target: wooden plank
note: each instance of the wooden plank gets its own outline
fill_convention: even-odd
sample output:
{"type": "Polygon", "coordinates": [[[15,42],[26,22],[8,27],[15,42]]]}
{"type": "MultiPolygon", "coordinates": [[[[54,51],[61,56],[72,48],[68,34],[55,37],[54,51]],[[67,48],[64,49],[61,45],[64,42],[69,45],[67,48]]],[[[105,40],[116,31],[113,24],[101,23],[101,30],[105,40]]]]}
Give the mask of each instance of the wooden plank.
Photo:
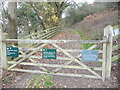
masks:
{"type": "Polygon", "coordinates": [[[91,50],[97,47],[99,45],[94,44],[96,45],[93,45],[89,48],[86,50],[91,50]]]}
{"type": "MultiPolygon", "coordinates": [[[[72,60],[67,62],[66,62],[62,65],[65,66],[63,65],[68,65],[73,62],[72,60]]],[[[61,68],[58,68],[52,71],[57,72],[61,69],[62,69],[62,66],[61,68]]]]}
{"type": "Polygon", "coordinates": [[[45,35],[48,36],[50,33],[55,33],[56,31],[60,31],[57,28],[55,29],[54,27],[52,30],[48,29],[48,32],[46,33],[46,31],[44,31],[40,33],[38,33],[38,35],[37,35],[37,39],[42,38],[42,36],[45,36],[45,35]],[[54,29],[55,31],[53,31],[54,29]],[[45,32],[44,34],[43,32],[45,32]],[[46,35],[47,34],[47,35],[46,35]]]}
{"type": "Polygon", "coordinates": [[[2,68],[2,63],[1,65],[2,59],[2,30],[1,21],[0,23],[0,65],[2,68]]]}
{"type": "Polygon", "coordinates": [[[91,73],[95,75],[99,78],[101,78],[101,76],[89,68],[88,66],[81,62],[70,54],[63,49],[57,45],[56,44],[52,44],[52,45],[64,53],[64,54],[73,59],[73,61],[75,61],[83,67],[87,69],[86,70],[90,71],[91,73]]]}
{"type": "Polygon", "coordinates": [[[22,51],[19,50],[19,54],[20,53],[25,56],[26,54],[22,51]]]}
{"type": "MultiPolygon", "coordinates": [[[[63,57],[57,56],[56,60],[69,60],[67,61],[72,60],[74,59],[72,59],[67,57],[63,57]]],[[[32,55],[28,58],[37,59],[42,59],[42,56],[38,56],[32,55]]],[[[19,57],[26,57],[26,55],[19,55],[19,57]]],[[[102,59],[97,60],[100,62],[102,62],[102,59]]],[[[79,58],[80,61],[81,59],[81,57],[77,57],[75,58],[79,58]]],[[[14,59],[14,61],[15,61],[15,60],[14,59]]]]}
{"type": "MultiPolygon", "coordinates": [[[[50,33],[49,32],[47,33],[39,34],[37,37],[37,39],[48,39],[48,38],[53,36],[56,32],[57,32],[59,31],[55,31],[50,33]]],[[[29,43],[31,44],[24,45],[27,47],[28,47],[34,44],[29,43]]],[[[23,44],[18,44],[21,46],[23,44]]],[[[23,47],[24,47],[24,46],[23,46],[23,47]]]]}
{"type": "Polygon", "coordinates": [[[112,62],[118,61],[120,58],[120,54],[118,55],[117,55],[113,57],[112,58],[112,62]]]}
{"type": "Polygon", "coordinates": [[[120,49],[120,47],[117,45],[116,45],[112,47],[113,51],[116,50],[120,49]]]}
{"type": "MultiPolygon", "coordinates": [[[[2,46],[3,48],[2,43],[2,37],[3,39],[2,35],[3,37],[2,28],[3,30],[2,25],[2,20],[0,18],[0,70],[3,70],[1,69],[2,67],[2,63],[3,59],[2,54],[2,46]]],[[[0,17],[2,17],[2,10],[1,5],[2,7],[2,2],[0,2],[0,17]]],[[[0,74],[0,78],[2,75],[3,74],[0,74]]]]}
{"type": "Polygon", "coordinates": [[[0,67],[2,67],[2,62],[3,60],[2,51],[3,53],[2,49],[3,45],[2,47],[2,27],[0,22],[0,67]]]}
{"type": "MultiPolygon", "coordinates": [[[[47,33],[45,35],[41,36],[41,39],[51,38],[53,36],[60,31],[53,31],[55,32],[47,33]]],[[[38,38],[37,37],[37,39],[38,39],[38,38]]]]}
{"type": "MultiPolygon", "coordinates": [[[[105,72],[106,68],[106,43],[103,43],[103,48],[102,61],[102,80],[105,81],[105,80],[106,76],[105,78],[106,70],[105,72]]],[[[106,38],[105,36],[104,39],[106,38]]]]}
{"type": "Polygon", "coordinates": [[[89,75],[79,74],[69,74],[65,73],[67,74],[61,73],[49,73],[40,71],[32,70],[18,69],[12,69],[9,71],[17,71],[21,72],[34,73],[45,74],[54,75],[65,76],[74,77],[78,77],[89,78],[102,79],[99,77],[97,77],[93,75],[89,75]]]}
{"type": "MultiPolygon", "coordinates": [[[[61,68],[65,68],[78,69],[87,69],[85,68],[80,66],[68,65],[63,65],[55,64],[51,64],[37,63],[36,62],[34,63],[22,62],[18,65],[25,65],[34,66],[38,66],[42,67],[40,66],[49,67],[56,67],[57,69],[57,67],[61,68]]],[[[89,67],[94,70],[101,71],[103,69],[100,67],[89,67]]],[[[8,64],[15,64],[17,62],[12,61],[9,61],[8,64]]],[[[32,61],[34,61],[33,59],[32,61]]],[[[45,71],[47,71],[46,69],[45,71]]]]}
{"type": "MultiPolygon", "coordinates": [[[[55,33],[59,31],[54,31],[56,32],[48,33],[46,36],[45,33],[43,37],[40,37],[43,35],[39,34],[41,35],[38,35],[37,39],[41,39],[40,40],[44,39],[48,39],[52,37],[53,36],[55,35],[53,34],[57,34],[55,33]]],[[[33,45],[32,43],[22,46],[25,47],[23,46],[28,47],[29,47],[33,45]]],[[[20,45],[21,45],[21,44],[20,43],[20,45]]]]}
{"type": "Polygon", "coordinates": [[[44,33],[39,36],[36,38],[34,39],[42,38],[46,36],[48,36],[54,34],[56,32],[57,32],[59,31],[55,29],[55,30],[48,31],[47,33],[44,33]]]}
{"type": "MultiPolygon", "coordinates": [[[[6,47],[6,43],[2,43],[1,46],[1,53],[0,51],[1,55],[1,60],[2,68],[5,70],[7,70],[8,66],[7,64],[7,60],[6,47]]],[[[6,39],[6,35],[8,34],[5,33],[3,34],[2,35],[2,39],[5,40],[6,39]]]]}
{"type": "MultiPolygon", "coordinates": [[[[37,66],[44,71],[46,71],[48,70],[42,67],[38,64],[35,66],[37,66]]],[[[34,63],[38,63],[36,61],[30,58],[29,59],[30,61],[34,63]]],[[[30,63],[30,65],[31,65],[31,64],[30,63]]]]}
{"type": "Polygon", "coordinates": [[[2,41],[5,43],[18,43],[16,42],[23,43],[65,43],[72,42],[75,43],[73,42],[86,43],[103,43],[107,41],[103,40],[38,40],[24,39],[25,40],[19,39],[7,39],[2,41]]]}
{"type": "MultiPolygon", "coordinates": [[[[58,55],[56,60],[73,60],[71,58],[65,57],[58,57],[58,55]]],[[[42,59],[42,56],[33,56],[33,55],[28,58],[33,58],[36,59],[34,58],[38,59],[42,59]]],[[[24,57],[26,56],[21,56],[24,57]]]]}
{"type": "Polygon", "coordinates": [[[40,32],[33,33],[22,38],[20,39],[25,39],[30,37],[30,36],[34,35],[38,34],[37,35],[43,32],[50,31],[54,29],[60,28],[58,27],[54,27],[44,30],[38,31],[40,32]]]}
{"type": "MultiPolygon", "coordinates": [[[[27,51],[37,50],[39,48],[28,48],[30,47],[26,48],[21,48],[21,47],[18,49],[24,51],[29,50],[27,51]]],[[[82,50],[74,49],[64,49],[65,51],[70,52],[80,52],[81,54],[82,50]]],[[[100,52],[98,53],[103,53],[103,51],[101,50],[97,50],[100,52]]],[[[57,52],[60,52],[62,51],[59,51],[57,48],[57,52]]],[[[42,51],[42,49],[39,50],[42,51]]],[[[87,50],[89,50],[88,48],[87,50]]]]}

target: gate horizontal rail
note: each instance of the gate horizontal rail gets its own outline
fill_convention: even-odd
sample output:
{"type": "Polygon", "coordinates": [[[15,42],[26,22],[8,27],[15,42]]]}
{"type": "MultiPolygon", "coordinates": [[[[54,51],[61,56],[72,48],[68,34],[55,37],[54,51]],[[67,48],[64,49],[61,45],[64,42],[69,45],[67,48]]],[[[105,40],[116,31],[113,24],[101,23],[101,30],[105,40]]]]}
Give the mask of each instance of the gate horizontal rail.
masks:
{"type": "MultiPolygon", "coordinates": [[[[79,66],[77,66],[73,65],[75,66],[71,65],[66,65],[62,66],[64,65],[54,64],[49,64],[37,63],[38,64],[34,63],[29,63],[23,62],[19,64],[22,65],[26,65],[35,66],[39,66],[52,67],[57,67],[66,68],[79,69],[86,69],[86,68],[79,66]]],[[[90,67],[91,69],[99,71],[102,71],[102,68],[100,67],[90,67]]],[[[11,61],[9,61],[8,64],[15,64],[17,62],[11,61]]]]}
{"type": "Polygon", "coordinates": [[[2,40],[2,42],[7,43],[18,43],[16,42],[23,43],[65,43],[72,42],[85,43],[105,43],[108,41],[106,40],[38,40],[24,39],[25,40],[19,39],[5,39],[7,40],[2,40]]]}
{"type": "MultiPolygon", "coordinates": [[[[56,60],[73,60],[71,58],[65,57],[57,57],[56,60]]],[[[42,59],[42,56],[32,56],[28,57],[31,58],[42,59]]],[[[27,55],[19,55],[19,57],[25,57],[27,55]]],[[[98,59],[99,62],[102,62],[102,59],[98,59]]],[[[80,60],[82,59],[79,57],[75,57],[78,58],[80,60]]]]}
{"type": "Polygon", "coordinates": [[[49,73],[41,71],[36,70],[32,70],[18,69],[11,69],[11,71],[17,71],[21,72],[34,73],[42,74],[55,75],[64,76],[75,77],[79,77],[90,78],[101,79],[103,78],[92,75],[78,74],[70,74],[56,73],[49,73]]]}

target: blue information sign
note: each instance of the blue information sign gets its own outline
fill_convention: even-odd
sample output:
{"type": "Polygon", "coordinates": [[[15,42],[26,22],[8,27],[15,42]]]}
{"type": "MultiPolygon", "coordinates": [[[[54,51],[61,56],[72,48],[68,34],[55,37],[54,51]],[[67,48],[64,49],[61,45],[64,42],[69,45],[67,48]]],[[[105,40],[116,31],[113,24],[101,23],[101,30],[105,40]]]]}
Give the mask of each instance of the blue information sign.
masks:
{"type": "Polygon", "coordinates": [[[7,56],[10,57],[18,57],[19,55],[19,51],[18,47],[7,47],[7,56]]]}
{"type": "Polygon", "coordinates": [[[82,61],[98,61],[98,50],[82,50],[82,61]]]}

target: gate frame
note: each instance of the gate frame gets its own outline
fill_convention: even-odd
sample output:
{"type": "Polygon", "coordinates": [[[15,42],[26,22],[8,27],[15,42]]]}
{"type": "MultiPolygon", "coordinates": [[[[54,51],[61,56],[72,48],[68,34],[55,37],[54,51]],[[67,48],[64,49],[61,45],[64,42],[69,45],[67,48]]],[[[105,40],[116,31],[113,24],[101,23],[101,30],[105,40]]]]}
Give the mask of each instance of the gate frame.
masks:
{"type": "MultiPolygon", "coordinates": [[[[110,78],[111,74],[111,67],[112,51],[112,42],[113,36],[112,38],[113,34],[113,30],[112,26],[108,25],[108,26],[104,28],[104,36],[103,40],[77,40],[78,41],[82,43],[90,43],[88,42],[97,43],[103,43],[103,53],[102,60],[103,58],[102,63],[102,78],[100,78],[104,81],[106,78],[110,78]]],[[[0,56],[3,70],[7,71],[8,70],[11,68],[8,69],[7,64],[8,63],[7,60],[6,56],[7,58],[6,51],[6,43],[14,43],[20,41],[31,43],[36,43],[42,41],[40,42],[46,43],[42,45],[41,48],[47,45],[49,40],[28,40],[12,39],[6,39],[6,34],[3,34],[1,28],[0,31],[0,49],[1,47],[0,52],[0,56]],[[29,42],[30,41],[32,42],[29,42]]],[[[57,42],[63,42],[61,43],[72,41],[70,40],[52,40],[50,41],[57,42]]],[[[19,63],[20,63],[20,60],[18,63],[14,64],[13,67],[15,66],[19,63]]],[[[53,44],[53,46],[57,47],[56,44],[53,44]]],[[[74,59],[77,59],[73,57],[71,57],[74,59]]],[[[57,50],[59,48],[58,46],[57,50]]],[[[28,55],[27,55],[28,57],[30,56],[28,55]]],[[[22,58],[21,62],[22,61],[23,60],[22,58]]],[[[72,40],[75,41],[76,41],[76,40],[72,40]]],[[[68,55],[69,57],[69,52],[68,55]]]]}

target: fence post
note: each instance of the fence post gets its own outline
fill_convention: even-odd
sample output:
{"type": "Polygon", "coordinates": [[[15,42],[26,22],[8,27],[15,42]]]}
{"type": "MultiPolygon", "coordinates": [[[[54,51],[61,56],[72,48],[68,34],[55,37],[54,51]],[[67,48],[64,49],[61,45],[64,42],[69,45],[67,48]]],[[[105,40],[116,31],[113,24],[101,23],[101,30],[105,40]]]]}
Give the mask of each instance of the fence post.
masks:
{"type": "MultiPolygon", "coordinates": [[[[8,65],[7,64],[7,60],[6,47],[6,43],[2,43],[2,65],[4,66],[2,66],[4,70],[7,70],[8,65]]],[[[5,33],[1,36],[3,37],[2,40],[5,40],[6,39],[6,35],[8,34],[5,33]]]]}
{"type": "Polygon", "coordinates": [[[108,78],[111,76],[111,68],[112,54],[112,49],[113,35],[113,27],[109,25],[108,26],[104,28],[104,37],[105,35],[107,39],[106,48],[106,75],[105,73],[107,79],[108,78]]]}
{"type": "MultiPolygon", "coordinates": [[[[105,81],[106,76],[105,78],[106,70],[106,43],[103,43],[103,51],[102,60],[103,58],[102,63],[102,80],[105,81]]],[[[106,40],[106,37],[104,36],[103,40],[106,40]]]]}
{"type": "Polygon", "coordinates": [[[0,68],[2,68],[2,31],[1,28],[3,27],[0,27],[0,68]]]}

